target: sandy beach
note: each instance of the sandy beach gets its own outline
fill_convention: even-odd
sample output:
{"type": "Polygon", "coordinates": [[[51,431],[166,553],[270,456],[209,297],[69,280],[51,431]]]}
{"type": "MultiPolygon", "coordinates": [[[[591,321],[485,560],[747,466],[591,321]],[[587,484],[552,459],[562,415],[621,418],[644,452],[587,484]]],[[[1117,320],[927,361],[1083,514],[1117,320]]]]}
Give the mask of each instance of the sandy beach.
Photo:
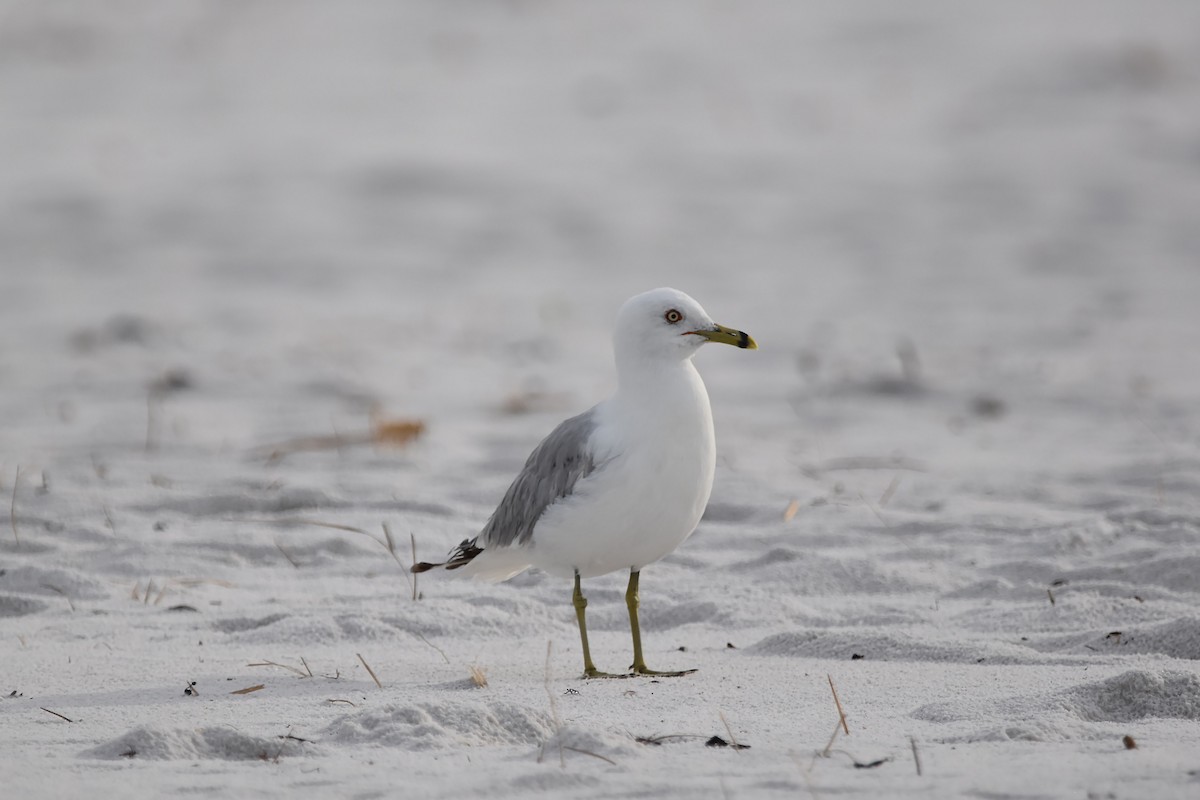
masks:
{"type": "MultiPolygon", "coordinates": [[[[1200,6],[1190,2],[896,3],[215,3],[5,3],[0,9],[0,489],[10,513],[0,529],[0,790],[7,797],[680,798],[1197,798],[1200,789],[1200,6]],[[651,666],[699,671],[681,678],[584,681],[569,582],[533,570],[499,585],[406,571],[476,534],[541,436],[613,391],[612,323],[622,300],[658,285],[686,290],[718,321],[752,333],[760,349],[706,348],[695,358],[711,397],[719,450],[712,502],[693,537],[641,575],[642,633],[651,666]]],[[[623,573],[586,581],[592,653],[600,669],[624,670],[631,658],[623,573]]]]}

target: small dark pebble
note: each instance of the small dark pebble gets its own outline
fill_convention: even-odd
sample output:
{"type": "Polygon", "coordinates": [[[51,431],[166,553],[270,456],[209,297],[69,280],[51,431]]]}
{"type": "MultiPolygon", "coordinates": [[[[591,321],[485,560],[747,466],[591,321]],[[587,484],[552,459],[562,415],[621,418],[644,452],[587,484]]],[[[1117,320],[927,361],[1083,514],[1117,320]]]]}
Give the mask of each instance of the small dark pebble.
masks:
{"type": "Polygon", "coordinates": [[[687,651],[687,647],[685,646],[681,646],[677,648],[677,651],[681,652],[685,652],[687,651]]]}
{"type": "Polygon", "coordinates": [[[1004,415],[1006,408],[1005,403],[1000,399],[996,397],[987,395],[980,395],[972,399],[971,404],[971,409],[972,413],[979,417],[988,418],[998,418],[1004,415]]]}
{"type": "Polygon", "coordinates": [[[729,742],[718,736],[714,735],[710,739],[706,741],[706,746],[711,747],[733,747],[738,750],[745,749],[749,749],[750,745],[740,744],[731,744],[729,742]]]}
{"type": "Polygon", "coordinates": [[[1137,749],[1138,747],[1133,737],[1129,735],[1125,735],[1122,740],[1124,747],[1128,750],[1137,749]]]}
{"type": "Polygon", "coordinates": [[[738,649],[733,643],[729,642],[728,641],[726,645],[727,649],[738,649]]]}
{"type": "Polygon", "coordinates": [[[865,658],[865,656],[861,654],[857,653],[853,653],[851,657],[851,660],[860,660],[865,658]]]}
{"type": "Polygon", "coordinates": [[[161,393],[179,391],[192,388],[194,384],[190,374],[184,369],[175,368],[167,371],[152,383],[151,390],[161,393]]]}

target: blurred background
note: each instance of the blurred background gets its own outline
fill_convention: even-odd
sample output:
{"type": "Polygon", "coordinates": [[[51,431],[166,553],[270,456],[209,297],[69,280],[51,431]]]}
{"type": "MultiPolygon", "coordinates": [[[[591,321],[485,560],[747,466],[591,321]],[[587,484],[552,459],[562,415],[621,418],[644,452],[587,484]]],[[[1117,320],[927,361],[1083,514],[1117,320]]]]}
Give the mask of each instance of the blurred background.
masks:
{"type": "Polygon", "coordinates": [[[1188,0],[1132,3],[545,2],[86,2],[21,0],[0,4],[0,402],[2,442],[17,455],[71,441],[137,446],[146,434],[146,386],[162,386],[180,396],[156,435],[181,443],[239,447],[354,422],[376,407],[421,418],[485,416],[506,403],[559,398],[553,414],[590,405],[611,383],[608,327],[620,301],[643,289],[670,284],[694,294],[718,321],[752,331],[764,348],[756,360],[704,356],[713,391],[759,412],[723,411],[747,436],[765,437],[795,410],[811,426],[814,403],[847,387],[893,394],[931,388],[954,393],[955,413],[998,416],[1021,400],[1124,404],[1155,398],[1160,438],[1196,440],[1186,410],[1198,395],[1194,352],[1200,331],[1200,6],[1188,0]],[[189,390],[201,390],[204,403],[188,412],[189,390]]]}

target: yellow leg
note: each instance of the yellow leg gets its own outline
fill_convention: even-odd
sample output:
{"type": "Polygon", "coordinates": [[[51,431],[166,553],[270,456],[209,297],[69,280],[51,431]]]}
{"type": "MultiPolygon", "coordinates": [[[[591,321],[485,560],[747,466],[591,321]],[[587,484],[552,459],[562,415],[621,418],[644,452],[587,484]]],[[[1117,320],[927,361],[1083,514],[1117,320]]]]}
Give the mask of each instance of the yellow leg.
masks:
{"type": "Polygon", "coordinates": [[[581,592],[580,574],[576,570],[574,584],[573,603],[576,613],[577,621],[580,632],[584,663],[584,678],[594,678],[623,677],[618,675],[614,675],[597,670],[591,658],[586,626],[585,611],[587,604],[587,600],[581,592]]]}
{"type": "Polygon", "coordinates": [[[645,664],[643,655],[638,614],[639,602],[638,589],[640,572],[631,571],[626,597],[626,601],[629,613],[631,630],[633,639],[634,660],[632,668],[634,674],[664,677],[674,677],[686,675],[696,671],[695,669],[679,671],[658,671],[649,669],[645,664]]]}

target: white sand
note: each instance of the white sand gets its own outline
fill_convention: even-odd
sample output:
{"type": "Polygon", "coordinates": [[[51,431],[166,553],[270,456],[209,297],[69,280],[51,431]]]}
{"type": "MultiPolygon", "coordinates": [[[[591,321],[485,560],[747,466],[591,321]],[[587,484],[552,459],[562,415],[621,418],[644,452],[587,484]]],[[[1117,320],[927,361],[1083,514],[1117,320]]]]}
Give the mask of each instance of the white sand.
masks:
{"type": "MultiPolygon", "coordinates": [[[[14,526],[0,526],[0,696],[0,771],[3,798],[98,797],[945,797],[1196,798],[1200,793],[1200,227],[1200,6],[1192,2],[1079,2],[1055,4],[691,4],[417,4],[7,3],[0,16],[0,497],[15,497],[14,526]],[[477,531],[531,447],[556,422],[612,389],[608,331],[618,303],[633,292],[665,283],[692,293],[720,321],[752,332],[758,353],[709,348],[698,357],[717,416],[719,465],[712,505],[694,538],[642,577],[643,627],[650,666],[700,669],[686,679],[583,682],[568,584],[535,573],[495,587],[423,575],[416,602],[398,565],[377,542],[308,521],[395,531],[406,564],[410,531],[427,559],[477,531]],[[298,437],[365,432],[373,406],[386,417],[423,419],[428,433],[407,449],[349,446],[268,459],[260,448],[298,437]],[[820,759],[838,719],[826,676],[837,684],[850,730],[820,759]],[[713,735],[751,745],[746,751],[705,747],[713,735]],[[148,407],[148,387],[173,374],[148,407]]],[[[588,582],[593,653],[602,670],[630,663],[621,574],[588,582]]]]}

